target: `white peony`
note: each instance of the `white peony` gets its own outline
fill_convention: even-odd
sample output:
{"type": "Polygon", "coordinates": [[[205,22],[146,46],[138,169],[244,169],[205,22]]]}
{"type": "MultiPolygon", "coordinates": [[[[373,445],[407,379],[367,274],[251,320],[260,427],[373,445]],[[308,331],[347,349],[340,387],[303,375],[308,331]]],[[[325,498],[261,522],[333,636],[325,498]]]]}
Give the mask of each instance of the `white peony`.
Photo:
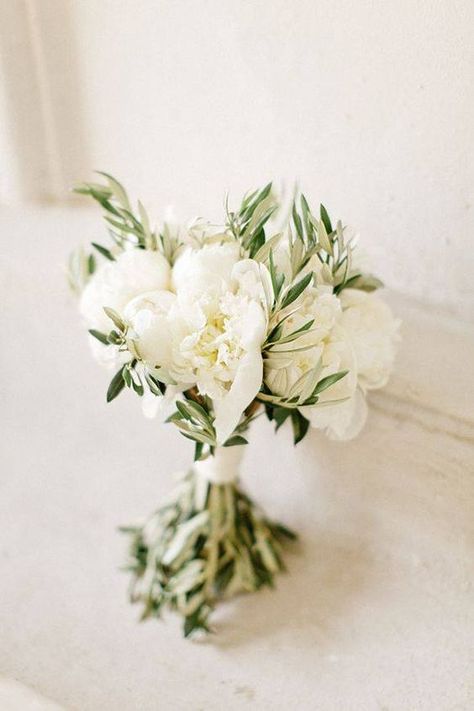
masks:
{"type": "Polygon", "coordinates": [[[133,329],[128,335],[133,341],[140,357],[149,368],[162,367],[166,369],[171,368],[173,363],[172,330],[173,322],[176,317],[176,295],[166,290],[157,290],[144,293],[136,297],[129,302],[123,311],[123,316],[125,320],[133,329]]]}
{"type": "MultiPolygon", "coordinates": [[[[253,267],[250,260],[236,261],[237,252],[228,245],[212,245],[211,260],[199,258],[200,251],[190,250],[178,260],[173,270],[173,282],[176,292],[156,291],[139,296],[129,303],[124,313],[141,357],[148,368],[162,368],[181,390],[196,386],[202,395],[208,395],[213,401],[217,442],[222,445],[232,433],[242,414],[260,389],[263,368],[261,346],[266,334],[267,321],[265,289],[259,278],[267,279],[259,265],[253,267]]],[[[206,246],[201,252],[208,252],[206,246]]]]}
{"type": "Polygon", "coordinates": [[[351,289],[346,289],[341,292],[340,298],[343,310],[340,322],[348,336],[354,349],[357,365],[359,383],[363,389],[374,389],[383,387],[387,382],[392,369],[395,356],[395,345],[398,338],[399,321],[394,318],[388,305],[372,293],[351,289]]]}
{"type": "Polygon", "coordinates": [[[141,293],[157,289],[168,289],[170,278],[170,267],[163,255],[159,252],[135,249],[131,249],[120,254],[115,261],[104,263],[91,278],[82,293],[79,306],[81,313],[89,327],[106,332],[111,331],[112,323],[103,310],[105,306],[112,308],[120,313],[131,299],[141,293]]]}
{"type": "Polygon", "coordinates": [[[273,292],[273,288],[270,274],[266,266],[252,259],[243,259],[236,263],[233,268],[231,275],[232,280],[237,286],[240,292],[261,303],[261,304],[267,315],[272,307],[274,297],[273,292]]]}
{"type": "Polygon", "coordinates": [[[205,245],[199,249],[188,247],[181,253],[173,267],[172,276],[172,285],[175,292],[192,291],[196,293],[208,291],[212,288],[220,289],[229,283],[233,268],[240,257],[240,245],[234,241],[221,244],[215,244],[205,245]]]}
{"type": "MultiPolygon", "coordinates": [[[[120,254],[115,261],[104,263],[93,275],[82,292],[79,306],[80,312],[89,328],[95,329],[107,333],[113,328],[113,324],[104,311],[104,306],[109,307],[121,314],[128,302],[140,293],[156,289],[165,289],[169,286],[170,276],[170,267],[163,255],[159,252],[131,249],[120,254]]],[[[117,349],[103,345],[91,336],[90,343],[94,357],[102,364],[114,368],[123,358],[118,357],[117,349]]]]}
{"type": "Polygon", "coordinates": [[[352,289],[344,289],[338,298],[329,286],[321,286],[304,293],[297,303],[298,311],[285,322],[283,335],[287,335],[314,318],[313,331],[303,335],[294,343],[297,348],[312,344],[311,348],[279,356],[272,352],[270,367],[265,367],[265,380],[274,393],[287,397],[292,387],[302,375],[320,362],[324,366],[319,379],[342,370],[350,371],[345,377],[321,393],[318,403],[314,406],[300,408],[313,427],[324,430],[331,439],[351,439],[359,433],[366,421],[367,407],[364,394],[367,389],[379,388],[385,385],[392,369],[399,322],[394,319],[388,306],[375,295],[352,289]]]}
{"type": "Polygon", "coordinates": [[[399,322],[394,318],[390,309],[383,301],[373,294],[351,289],[344,289],[339,296],[343,311],[338,318],[337,332],[341,334],[346,344],[352,350],[352,362],[350,374],[323,393],[321,401],[336,398],[341,384],[357,383],[357,387],[349,399],[344,402],[312,408],[302,408],[303,413],[315,427],[324,429],[331,439],[351,439],[358,435],[364,424],[367,416],[367,406],[364,394],[366,390],[384,387],[392,370],[395,353],[395,344],[398,339],[399,322]]]}
{"type": "MultiPolygon", "coordinates": [[[[291,389],[302,375],[321,364],[320,380],[343,370],[349,371],[344,377],[321,393],[318,403],[314,406],[300,407],[301,412],[310,422],[313,427],[324,430],[333,439],[349,439],[356,435],[365,423],[366,415],[365,401],[357,391],[357,371],[355,353],[345,331],[339,324],[342,314],[340,299],[332,293],[332,287],[324,286],[317,289],[313,288],[304,293],[297,303],[298,310],[285,321],[283,335],[287,335],[306,324],[309,320],[314,320],[312,328],[293,343],[297,349],[309,346],[303,350],[298,350],[277,356],[278,348],[271,353],[270,367],[265,367],[265,380],[274,393],[287,397],[291,389]]],[[[283,346],[281,350],[285,350],[289,346],[283,346]]]]}
{"type": "Polygon", "coordinates": [[[341,312],[341,307],[338,298],[332,293],[332,289],[323,287],[319,289],[312,288],[305,291],[295,304],[291,305],[281,316],[292,314],[284,320],[282,336],[286,336],[301,328],[310,321],[314,321],[309,331],[303,334],[291,344],[286,344],[271,351],[270,367],[266,366],[265,373],[266,382],[274,393],[285,396],[301,376],[316,366],[322,357],[327,344],[325,340],[329,337],[341,312]],[[294,347],[293,353],[287,352],[294,347]],[[277,353],[282,350],[281,356],[277,353]]]}
{"type": "Polygon", "coordinates": [[[358,383],[355,355],[350,342],[343,328],[336,324],[329,337],[325,339],[322,355],[323,370],[320,375],[320,379],[341,371],[349,371],[346,375],[321,393],[318,402],[315,406],[300,408],[301,412],[310,422],[312,427],[323,430],[330,439],[345,440],[351,439],[358,435],[365,423],[367,415],[367,408],[364,396],[357,387],[358,383]]]}

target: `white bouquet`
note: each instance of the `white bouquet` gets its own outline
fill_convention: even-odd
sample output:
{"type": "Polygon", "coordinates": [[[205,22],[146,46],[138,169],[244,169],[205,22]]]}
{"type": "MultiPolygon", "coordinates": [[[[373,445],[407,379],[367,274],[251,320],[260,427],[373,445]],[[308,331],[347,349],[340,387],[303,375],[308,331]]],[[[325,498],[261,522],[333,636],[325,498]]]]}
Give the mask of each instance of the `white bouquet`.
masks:
{"type": "Polygon", "coordinates": [[[386,384],[393,364],[398,325],[387,305],[373,293],[382,283],[365,270],[355,239],[339,221],[334,227],[323,205],[316,218],[303,194],[294,200],[288,221],[281,230],[272,229],[279,206],[269,185],[245,196],[236,212],[226,207],[225,223],[216,227],[199,220],[185,227],[164,225],[153,230],[141,202],[135,212],[123,187],[109,175],[103,174],[106,184],[83,184],[76,191],[91,197],[103,207],[111,239],[110,247],[91,243],[103,262],[98,266],[95,253],[76,252],[70,260],[70,283],[80,294],[80,310],[89,331],[93,353],[100,363],[116,370],[107,392],[107,401],[115,399],[126,386],[141,397],[146,416],[160,414],[194,444],[194,463],[166,504],[140,526],[123,529],[130,534],[131,600],[143,602],[143,617],[158,616],[165,606],[176,610],[183,615],[185,636],[199,629],[208,630],[208,616],[218,598],[272,584],[275,573],[282,569],[281,542],[295,536],[283,526],[270,522],[238,486],[239,459],[251,422],[262,413],[279,428],[288,420],[292,426],[295,445],[306,435],[310,426],[325,431],[332,439],[349,439],[359,434],[367,415],[366,392],[386,384]]]}

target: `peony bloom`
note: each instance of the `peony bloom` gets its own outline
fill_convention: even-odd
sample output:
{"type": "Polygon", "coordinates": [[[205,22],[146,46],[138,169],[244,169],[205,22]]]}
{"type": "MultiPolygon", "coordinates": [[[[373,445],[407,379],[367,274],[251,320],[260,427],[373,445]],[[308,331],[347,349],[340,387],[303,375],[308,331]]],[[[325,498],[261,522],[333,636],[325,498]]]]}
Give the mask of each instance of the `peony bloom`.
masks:
{"type": "Polygon", "coordinates": [[[340,325],[336,324],[333,330],[325,340],[322,355],[322,362],[323,368],[320,375],[320,379],[341,371],[348,371],[345,376],[321,393],[316,406],[300,408],[301,412],[310,422],[312,427],[324,430],[330,439],[346,440],[354,438],[361,430],[365,423],[367,415],[367,409],[364,396],[357,388],[357,370],[354,350],[344,330],[340,325]]]}
{"type": "Polygon", "coordinates": [[[352,351],[352,363],[345,366],[350,368],[350,373],[344,378],[322,394],[321,400],[337,399],[342,385],[349,386],[352,382],[358,386],[345,402],[313,408],[302,408],[303,414],[310,419],[312,425],[325,430],[331,439],[351,439],[358,435],[364,424],[367,416],[367,406],[364,394],[366,390],[380,388],[386,384],[392,369],[395,355],[395,344],[398,339],[399,322],[394,318],[389,307],[374,294],[352,289],[344,289],[340,296],[342,312],[338,318],[338,325],[336,331],[340,333],[346,345],[352,351]]]}
{"type": "MultiPolygon", "coordinates": [[[[294,343],[271,350],[271,359],[265,370],[265,379],[273,393],[284,396],[288,396],[290,390],[299,379],[307,372],[318,365],[328,344],[330,335],[341,312],[340,302],[329,287],[322,287],[318,289],[312,288],[304,292],[297,302],[289,307],[286,312],[292,314],[284,320],[282,336],[286,336],[301,328],[310,321],[314,321],[309,331],[303,334],[294,343]],[[282,350],[281,356],[277,353],[282,350]],[[288,352],[291,348],[293,352],[288,352]]],[[[288,315],[283,312],[282,316],[288,315]]]]}
{"type": "Polygon", "coordinates": [[[240,257],[240,248],[238,243],[234,241],[220,244],[207,244],[198,250],[190,247],[185,248],[176,261],[172,273],[172,287],[175,292],[193,291],[195,293],[208,291],[212,288],[220,288],[230,281],[233,268],[240,257]]]}
{"type": "Polygon", "coordinates": [[[374,389],[383,387],[387,382],[392,369],[395,356],[395,345],[398,338],[399,321],[394,318],[388,305],[372,293],[351,289],[344,289],[340,296],[343,311],[340,321],[350,340],[355,353],[359,383],[363,389],[374,389]]]}
{"type": "Polygon", "coordinates": [[[157,290],[144,293],[131,300],[123,311],[123,317],[132,329],[127,335],[134,341],[135,347],[142,361],[151,369],[158,367],[166,367],[171,366],[173,356],[172,347],[172,334],[171,330],[175,311],[176,295],[166,290],[157,290]]]}
{"type": "Polygon", "coordinates": [[[367,411],[364,390],[382,387],[387,381],[393,365],[398,326],[388,306],[375,295],[352,289],[344,289],[339,297],[334,295],[330,286],[321,286],[304,293],[297,303],[298,311],[285,322],[283,336],[288,334],[314,319],[311,330],[294,342],[295,347],[312,346],[304,350],[278,356],[277,349],[272,352],[270,366],[265,368],[265,379],[274,394],[288,396],[291,389],[301,376],[320,363],[322,367],[319,379],[343,370],[350,371],[342,379],[321,393],[318,403],[314,406],[300,408],[301,413],[308,419],[313,427],[324,430],[331,439],[351,439],[358,435],[366,421],[367,411]]]}
{"type": "MultiPolygon", "coordinates": [[[[139,294],[155,289],[165,289],[169,286],[170,274],[170,268],[168,263],[160,252],[131,249],[120,254],[115,261],[105,263],[96,271],[87,284],[82,293],[79,306],[80,312],[89,328],[95,329],[107,333],[113,328],[113,324],[104,311],[104,307],[109,307],[121,314],[128,302],[139,294]]],[[[102,364],[112,366],[117,363],[117,353],[115,348],[104,346],[91,336],[90,343],[94,355],[102,364]]]]}
{"type": "Polygon", "coordinates": [[[161,290],[139,296],[129,303],[124,312],[139,354],[148,368],[160,368],[182,390],[196,386],[201,394],[209,396],[213,402],[217,440],[222,445],[233,432],[244,410],[254,398],[260,388],[263,368],[261,346],[265,338],[267,325],[265,275],[260,265],[249,260],[236,261],[238,255],[233,244],[205,246],[201,251],[188,250],[178,259],[173,270],[173,284],[177,294],[161,290]],[[200,259],[203,252],[210,252],[209,258],[200,259]]]}
{"type": "Polygon", "coordinates": [[[160,252],[131,249],[120,254],[114,262],[108,262],[103,264],[90,279],[81,296],[80,303],[80,311],[89,327],[108,332],[111,328],[111,322],[103,310],[104,306],[110,307],[120,313],[129,301],[138,294],[157,289],[167,289],[170,281],[170,268],[168,263],[160,252]]]}
{"type": "Polygon", "coordinates": [[[357,368],[354,350],[345,330],[339,325],[342,314],[340,299],[332,293],[332,287],[324,286],[304,293],[298,302],[299,310],[285,321],[283,335],[287,335],[314,319],[314,323],[309,331],[293,342],[296,350],[308,346],[307,348],[278,356],[278,348],[272,351],[270,366],[265,368],[265,381],[276,395],[289,396],[291,389],[304,374],[319,365],[320,369],[319,380],[341,371],[348,370],[347,374],[332,386],[322,392],[316,406],[304,406],[299,409],[315,428],[322,429],[333,439],[348,439],[356,436],[365,423],[366,415],[365,400],[357,390],[357,368]]]}

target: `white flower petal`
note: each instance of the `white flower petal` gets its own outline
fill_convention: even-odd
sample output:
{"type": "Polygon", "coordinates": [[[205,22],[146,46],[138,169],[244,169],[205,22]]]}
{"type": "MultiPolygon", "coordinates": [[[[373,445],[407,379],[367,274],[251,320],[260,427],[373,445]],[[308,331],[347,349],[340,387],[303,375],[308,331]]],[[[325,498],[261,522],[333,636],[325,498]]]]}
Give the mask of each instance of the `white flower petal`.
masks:
{"type": "Polygon", "coordinates": [[[220,398],[216,398],[213,402],[215,414],[215,426],[218,444],[223,444],[232,433],[239,421],[244,410],[252,401],[260,389],[263,375],[263,361],[261,351],[261,345],[265,336],[266,326],[266,319],[262,307],[255,302],[250,302],[246,311],[242,316],[242,345],[246,348],[246,353],[239,364],[229,391],[220,398]]]}
{"type": "Polygon", "coordinates": [[[310,422],[312,427],[324,430],[329,438],[335,440],[349,440],[354,438],[360,433],[367,419],[367,406],[365,398],[362,392],[358,389],[349,400],[332,405],[327,402],[321,407],[309,407],[301,408],[302,413],[310,422]]]}
{"type": "Polygon", "coordinates": [[[360,385],[366,389],[374,389],[383,387],[386,383],[392,370],[395,356],[395,344],[399,338],[398,333],[399,321],[394,318],[390,309],[387,304],[374,294],[352,289],[345,289],[341,294],[341,299],[343,311],[340,321],[346,332],[354,348],[360,385]]]}
{"type": "Polygon", "coordinates": [[[176,297],[173,293],[163,290],[158,290],[140,295],[129,302],[123,312],[124,318],[132,329],[131,336],[137,345],[140,356],[149,367],[162,367],[169,368],[172,361],[172,322],[169,317],[175,305],[176,297]]]}
{"type": "Polygon", "coordinates": [[[227,243],[206,245],[199,249],[186,248],[180,255],[174,265],[172,273],[172,282],[175,292],[200,294],[215,289],[220,289],[222,285],[230,282],[233,267],[239,258],[239,245],[236,241],[227,243]]]}
{"type": "MultiPolygon", "coordinates": [[[[113,324],[104,311],[104,306],[110,307],[121,314],[129,301],[141,293],[156,289],[167,289],[170,278],[170,268],[168,263],[160,252],[131,249],[120,254],[115,261],[102,264],[89,281],[82,293],[79,305],[79,309],[88,327],[107,333],[113,328],[113,324]]],[[[93,354],[101,364],[110,362],[112,349],[96,342],[93,347],[93,354]]]]}
{"type": "Polygon", "coordinates": [[[266,266],[252,259],[244,259],[237,262],[234,266],[232,272],[232,279],[237,282],[239,293],[261,302],[267,314],[271,308],[273,303],[273,290],[271,278],[269,271],[266,266]]]}
{"type": "Polygon", "coordinates": [[[218,445],[222,445],[231,435],[238,423],[244,410],[252,401],[260,389],[263,372],[263,362],[259,346],[246,354],[239,366],[234,380],[228,393],[221,398],[214,400],[215,426],[218,445]]]}

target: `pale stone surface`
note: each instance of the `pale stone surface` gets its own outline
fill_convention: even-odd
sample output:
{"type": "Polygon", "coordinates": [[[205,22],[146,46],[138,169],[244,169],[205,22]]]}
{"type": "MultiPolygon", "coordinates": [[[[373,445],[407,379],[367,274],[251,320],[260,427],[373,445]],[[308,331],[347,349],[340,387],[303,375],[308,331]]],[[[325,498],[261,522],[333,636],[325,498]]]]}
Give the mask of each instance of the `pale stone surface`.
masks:
{"type": "Polygon", "coordinates": [[[0,677],[0,708],[4,711],[64,711],[59,705],[46,699],[36,691],[12,679],[4,678],[0,677]]]}
{"type": "Polygon", "coordinates": [[[189,463],[192,448],[170,427],[143,419],[138,402],[126,396],[107,406],[104,395],[108,377],[91,360],[72,300],[66,293],[59,270],[64,256],[79,236],[97,237],[96,217],[78,212],[68,236],[64,229],[65,211],[43,212],[15,226],[5,214],[0,225],[3,234],[16,234],[13,248],[2,269],[2,428],[1,521],[0,672],[33,687],[68,710],[87,711],[210,711],[250,709],[341,711],[468,711],[474,707],[473,512],[474,497],[473,338],[471,325],[452,324],[438,314],[425,314],[393,296],[392,301],[406,321],[397,374],[385,393],[373,394],[369,423],[360,438],[349,444],[333,443],[314,433],[294,450],[287,431],[275,438],[268,422],[257,423],[244,463],[244,484],[269,512],[299,531],[302,542],[288,558],[289,575],[280,577],[277,590],[239,598],[219,608],[214,617],[217,635],[199,643],[181,640],[177,619],[137,624],[138,611],[126,603],[126,576],[118,571],[125,545],[115,527],[147,514],[171,486],[171,473],[189,463]],[[27,259],[34,242],[35,260],[27,259]]]}

